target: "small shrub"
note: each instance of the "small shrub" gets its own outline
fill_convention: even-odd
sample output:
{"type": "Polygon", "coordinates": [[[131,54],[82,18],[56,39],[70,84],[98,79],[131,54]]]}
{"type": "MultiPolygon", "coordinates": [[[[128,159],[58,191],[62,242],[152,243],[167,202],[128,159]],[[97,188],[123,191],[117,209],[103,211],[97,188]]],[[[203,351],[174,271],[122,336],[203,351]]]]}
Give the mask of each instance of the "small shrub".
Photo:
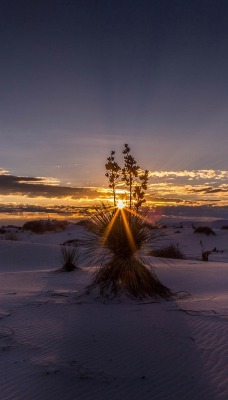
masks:
{"type": "Polygon", "coordinates": [[[32,220],[34,221],[29,221],[24,224],[23,227],[24,230],[29,230],[35,233],[37,233],[41,234],[47,232],[56,231],[65,229],[68,223],[67,221],[57,220],[32,220]]]}
{"type": "Polygon", "coordinates": [[[5,240],[18,241],[19,239],[18,235],[16,233],[12,232],[7,232],[6,234],[5,232],[4,238],[5,240]]]}
{"type": "Polygon", "coordinates": [[[208,235],[216,235],[215,233],[210,227],[206,226],[200,226],[196,228],[194,228],[194,233],[202,233],[208,235]]]}
{"type": "Polygon", "coordinates": [[[209,256],[211,253],[211,251],[202,251],[202,261],[209,261],[209,256]]]}
{"type": "Polygon", "coordinates": [[[209,261],[209,256],[213,250],[212,251],[206,250],[205,251],[203,243],[200,239],[200,244],[202,251],[202,261],[209,261]]]}
{"type": "Polygon", "coordinates": [[[174,246],[173,244],[169,245],[169,246],[158,249],[152,250],[150,253],[151,256],[165,258],[180,259],[184,259],[184,257],[183,253],[179,250],[178,246],[174,246]]]}
{"type": "Polygon", "coordinates": [[[225,229],[228,230],[228,225],[225,225],[221,227],[221,229],[225,229]]]}
{"type": "Polygon", "coordinates": [[[164,224],[160,226],[161,229],[166,230],[167,229],[167,225],[164,224]]]}
{"type": "Polygon", "coordinates": [[[75,246],[67,246],[61,245],[60,248],[60,261],[62,265],[61,271],[71,272],[72,271],[76,269],[78,269],[78,267],[77,265],[79,261],[79,247],[75,246]]]}
{"type": "Polygon", "coordinates": [[[96,228],[94,222],[90,219],[83,219],[79,221],[75,224],[81,226],[88,230],[89,231],[94,231],[96,228]]]}
{"type": "Polygon", "coordinates": [[[79,240],[77,239],[72,239],[65,241],[60,245],[67,246],[72,246],[70,245],[77,246],[79,244],[79,240]]]}

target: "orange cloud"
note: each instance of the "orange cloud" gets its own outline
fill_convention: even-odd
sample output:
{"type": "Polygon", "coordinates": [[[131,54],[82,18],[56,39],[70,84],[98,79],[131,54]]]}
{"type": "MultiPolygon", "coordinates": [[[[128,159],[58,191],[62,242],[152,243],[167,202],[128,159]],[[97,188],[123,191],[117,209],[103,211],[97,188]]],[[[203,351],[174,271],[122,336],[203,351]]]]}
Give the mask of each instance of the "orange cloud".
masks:
{"type": "Polygon", "coordinates": [[[207,170],[196,170],[188,171],[190,170],[172,171],[150,171],[149,173],[149,177],[151,178],[155,177],[162,178],[179,178],[181,177],[193,179],[210,179],[227,180],[228,178],[228,171],[222,170],[214,170],[211,169],[207,170]]]}

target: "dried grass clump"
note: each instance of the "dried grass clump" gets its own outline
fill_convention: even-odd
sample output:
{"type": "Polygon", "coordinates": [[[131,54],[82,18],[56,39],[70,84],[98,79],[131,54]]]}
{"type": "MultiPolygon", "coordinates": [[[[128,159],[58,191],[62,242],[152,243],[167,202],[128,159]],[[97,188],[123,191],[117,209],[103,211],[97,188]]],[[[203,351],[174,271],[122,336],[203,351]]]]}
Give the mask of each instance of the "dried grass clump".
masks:
{"type": "Polygon", "coordinates": [[[179,259],[184,259],[184,254],[179,250],[178,246],[171,244],[169,246],[152,250],[150,253],[151,256],[164,258],[179,259]]]}
{"type": "Polygon", "coordinates": [[[67,221],[57,220],[51,220],[47,219],[49,220],[35,220],[26,222],[23,226],[24,231],[25,230],[29,230],[35,233],[40,234],[47,232],[51,232],[55,231],[64,230],[66,227],[68,223],[67,221]]]}
{"type": "Polygon", "coordinates": [[[79,247],[75,246],[67,246],[61,245],[60,248],[60,261],[62,265],[61,271],[71,272],[72,271],[76,269],[78,269],[79,257],[79,247]]]}
{"type": "Polygon", "coordinates": [[[206,226],[200,226],[194,229],[194,233],[202,233],[208,235],[216,235],[215,233],[210,227],[206,226]]]}
{"type": "Polygon", "coordinates": [[[101,296],[116,296],[120,294],[125,294],[131,297],[142,299],[148,297],[157,297],[170,298],[172,295],[172,291],[161,283],[155,273],[153,268],[146,260],[144,256],[148,250],[148,246],[156,242],[161,237],[162,233],[159,227],[148,223],[143,214],[142,216],[131,214],[125,209],[121,211],[119,210],[109,211],[105,209],[100,212],[98,210],[93,217],[93,222],[96,229],[92,232],[88,233],[85,243],[87,250],[87,256],[99,267],[95,273],[93,280],[89,288],[99,287],[101,296]]]}
{"type": "Polygon", "coordinates": [[[76,225],[81,226],[90,231],[93,231],[95,229],[93,221],[90,219],[83,219],[81,220],[77,222],[76,221],[76,225]]]}
{"type": "Polygon", "coordinates": [[[6,232],[4,236],[3,235],[4,240],[17,241],[19,241],[19,236],[14,232],[6,232]]]}

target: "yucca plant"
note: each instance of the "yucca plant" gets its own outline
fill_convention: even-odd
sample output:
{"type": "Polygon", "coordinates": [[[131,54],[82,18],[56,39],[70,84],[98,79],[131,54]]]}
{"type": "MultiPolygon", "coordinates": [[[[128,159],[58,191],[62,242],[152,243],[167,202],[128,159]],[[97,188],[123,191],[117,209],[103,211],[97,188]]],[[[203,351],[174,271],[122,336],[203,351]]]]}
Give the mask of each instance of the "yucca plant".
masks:
{"type": "Polygon", "coordinates": [[[126,209],[121,210],[115,209],[113,212],[105,208],[101,211],[97,210],[93,217],[94,228],[87,237],[85,241],[87,249],[87,255],[98,267],[94,275],[93,280],[89,288],[99,287],[101,296],[116,296],[122,293],[135,298],[155,297],[160,296],[164,298],[168,298],[172,296],[172,291],[161,283],[155,273],[154,269],[146,260],[145,255],[151,245],[156,243],[160,239],[163,234],[159,226],[148,223],[145,215],[134,214],[126,209]]]}
{"type": "Polygon", "coordinates": [[[79,259],[79,247],[77,246],[70,246],[60,245],[60,261],[62,265],[61,271],[71,272],[72,271],[78,268],[77,263],[78,265],[79,259]]]}

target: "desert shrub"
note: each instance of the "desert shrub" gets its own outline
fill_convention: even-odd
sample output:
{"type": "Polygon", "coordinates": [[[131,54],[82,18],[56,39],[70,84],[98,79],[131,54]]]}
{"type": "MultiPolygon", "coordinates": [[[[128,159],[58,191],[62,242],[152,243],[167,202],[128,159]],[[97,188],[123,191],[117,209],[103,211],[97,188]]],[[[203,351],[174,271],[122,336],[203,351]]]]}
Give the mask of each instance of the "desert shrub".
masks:
{"type": "Polygon", "coordinates": [[[79,221],[75,224],[81,226],[90,231],[91,231],[95,230],[95,226],[93,221],[90,219],[83,219],[79,221]]]}
{"type": "Polygon", "coordinates": [[[57,220],[32,220],[34,221],[29,221],[24,224],[23,227],[24,230],[29,230],[35,233],[41,233],[41,234],[46,232],[62,230],[65,229],[68,223],[67,221],[57,220]]]}
{"type": "Polygon", "coordinates": [[[66,246],[72,246],[70,245],[74,246],[77,246],[79,244],[80,240],[78,239],[72,239],[64,241],[61,245],[66,246]]]}
{"type": "Polygon", "coordinates": [[[223,229],[228,230],[228,225],[225,225],[220,228],[223,229]]]}
{"type": "Polygon", "coordinates": [[[184,259],[184,257],[183,253],[179,250],[178,246],[171,244],[169,246],[152,250],[150,253],[151,256],[165,258],[180,259],[184,259]]]}
{"type": "Polygon", "coordinates": [[[209,261],[209,256],[211,253],[211,251],[202,251],[202,261],[209,261]]]}
{"type": "Polygon", "coordinates": [[[61,245],[60,248],[60,261],[62,265],[61,271],[62,270],[63,271],[70,272],[76,269],[78,269],[79,257],[79,247],[77,246],[67,246],[61,245]]]}
{"type": "Polygon", "coordinates": [[[160,296],[164,298],[168,298],[172,296],[172,291],[161,283],[155,273],[154,268],[145,261],[143,250],[148,251],[148,246],[157,241],[161,237],[162,233],[158,226],[151,229],[150,224],[146,220],[146,215],[133,214],[124,209],[111,211],[107,209],[95,213],[93,217],[93,221],[95,228],[92,232],[88,232],[88,235],[84,243],[87,248],[87,256],[99,267],[94,274],[93,280],[89,289],[99,286],[101,296],[116,296],[123,293],[131,297],[138,298],[155,297],[160,296]]]}
{"type": "Polygon", "coordinates": [[[202,233],[208,235],[216,235],[215,233],[210,227],[206,226],[198,226],[200,227],[196,227],[194,230],[194,233],[202,233]]]}
{"type": "Polygon", "coordinates": [[[12,232],[6,232],[4,236],[4,238],[5,240],[18,241],[19,239],[18,235],[16,233],[12,232]]]}
{"type": "Polygon", "coordinates": [[[161,229],[167,230],[165,229],[167,229],[167,225],[166,224],[162,224],[164,225],[161,225],[161,229]]]}

